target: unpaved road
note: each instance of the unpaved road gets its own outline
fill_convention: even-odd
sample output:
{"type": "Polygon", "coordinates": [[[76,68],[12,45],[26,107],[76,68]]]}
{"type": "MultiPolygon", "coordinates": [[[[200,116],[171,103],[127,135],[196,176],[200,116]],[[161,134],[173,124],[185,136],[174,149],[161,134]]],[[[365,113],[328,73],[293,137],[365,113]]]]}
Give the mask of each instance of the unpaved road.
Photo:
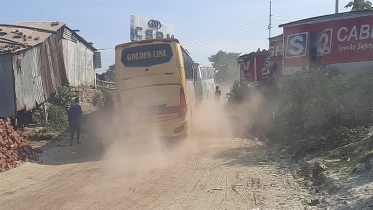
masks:
{"type": "Polygon", "coordinates": [[[158,141],[148,141],[132,145],[119,143],[103,148],[92,133],[85,132],[82,145],[67,146],[67,136],[60,137],[61,141],[46,146],[43,153],[42,162],[32,163],[26,163],[15,169],[0,173],[0,209],[39,209],[88,209],[92,210],[99,209],[251,209],[304,209],[304,199],[308,197],[307,191],[298,186],[286,165],[286,161],[272,155],[267,149],[265,144],[259,141],[237,138],[207,136],[201,133],[178,144],[166,147],[158,141]]]}

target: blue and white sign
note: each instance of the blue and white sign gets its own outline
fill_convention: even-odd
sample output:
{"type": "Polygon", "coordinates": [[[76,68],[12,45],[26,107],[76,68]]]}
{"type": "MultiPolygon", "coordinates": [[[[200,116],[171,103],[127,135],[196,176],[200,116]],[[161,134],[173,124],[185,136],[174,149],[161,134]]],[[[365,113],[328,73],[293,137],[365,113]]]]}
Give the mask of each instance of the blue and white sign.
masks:
{"type": "Polygon", "coordinates": [[[285,54],[286,58],[301,57],[306,55],[308,37],[308,33],[306,32],[304,33],[292,34],[287,36],[286,54],[285,52],[285,54]]]}

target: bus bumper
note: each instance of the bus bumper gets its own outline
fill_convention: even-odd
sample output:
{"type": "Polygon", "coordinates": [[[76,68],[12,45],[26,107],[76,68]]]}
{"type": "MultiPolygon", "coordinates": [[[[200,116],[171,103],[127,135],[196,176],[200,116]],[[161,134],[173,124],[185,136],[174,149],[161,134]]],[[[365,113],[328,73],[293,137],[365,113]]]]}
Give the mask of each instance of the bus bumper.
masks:
{"type": "Polygon", "coordinates": [[[131,129],[129,129],[123,130],[124,135],[128,137],[137,138],[141,138],[146,137],[144,138],[159,137],[168,137],[166,138],[177,137],[185,136],[189,135],[190,131],[190,126],[188,122],[188,118],[186,116],[181,122],[173,124],[159,126],[155,124],[139,126],[140,127],[132,127],[131,125],[131,129]]]}

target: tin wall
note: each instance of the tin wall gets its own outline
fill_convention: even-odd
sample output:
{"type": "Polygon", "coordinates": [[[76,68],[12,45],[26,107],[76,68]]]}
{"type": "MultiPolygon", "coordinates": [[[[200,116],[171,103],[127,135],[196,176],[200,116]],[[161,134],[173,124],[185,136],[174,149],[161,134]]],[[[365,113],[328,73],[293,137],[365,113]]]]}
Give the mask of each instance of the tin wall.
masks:
{"type": "Polygon", "coordinates": [[[41,52],[41,71],[43,83],[45,98],[49,98],[59,87],[67,83],[67,77],[64,63],[62,45],[62,41],[58,39],[58,35],[52,35],[44,42],[43,42],[40,48],[41,52]]]}
{"type": "Polygon", "coordinates": [[[67,76],[68,81],[70,85],[75,87],[83,85],[86,86],[95,86],[95,78],[96,76],[93,65],[93,52],[80,42],[75,43],[71,41],[63,39],[62,42],[64,58],[65,65],[67,76]]]}
{"type": "Polygon", "coordinates": [[[18,111],[24,109],[28,112],[45,101],[43,86],[41,75],[41,66],[40,51],[39,47],[35,47],[31,49],[24,52],[17,56],[14,63],[16,68],[13,68],[15,77],[16,91],[17,109],[18,111]],[[18,87],[16,86],[21,85],[18,87]]]}
{"type": "Polygon", "coordinates": [[[11,55],[1,55],[0,58],[0,117],[10,117],[15,115],[15,103],[14,84],[12,68],[12,59],[11,55]]]}

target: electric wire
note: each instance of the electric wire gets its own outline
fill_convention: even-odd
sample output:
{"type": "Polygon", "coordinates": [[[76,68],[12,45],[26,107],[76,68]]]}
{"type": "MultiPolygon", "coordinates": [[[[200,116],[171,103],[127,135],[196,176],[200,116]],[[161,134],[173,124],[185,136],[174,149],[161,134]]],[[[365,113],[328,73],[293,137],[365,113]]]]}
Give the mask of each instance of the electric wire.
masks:
{"type": "Polygon", "coordinates": [[[266,16],[261,18],[260,18],[251,22],[245,24],[232,28],[216,33],[203,37],[195,39],[188,40],[184,41],[184,43],[191,42],[193,42],[205,39],[211,37],[227,32],[249,25],[264,19],[268,17],[266,16]]]}

